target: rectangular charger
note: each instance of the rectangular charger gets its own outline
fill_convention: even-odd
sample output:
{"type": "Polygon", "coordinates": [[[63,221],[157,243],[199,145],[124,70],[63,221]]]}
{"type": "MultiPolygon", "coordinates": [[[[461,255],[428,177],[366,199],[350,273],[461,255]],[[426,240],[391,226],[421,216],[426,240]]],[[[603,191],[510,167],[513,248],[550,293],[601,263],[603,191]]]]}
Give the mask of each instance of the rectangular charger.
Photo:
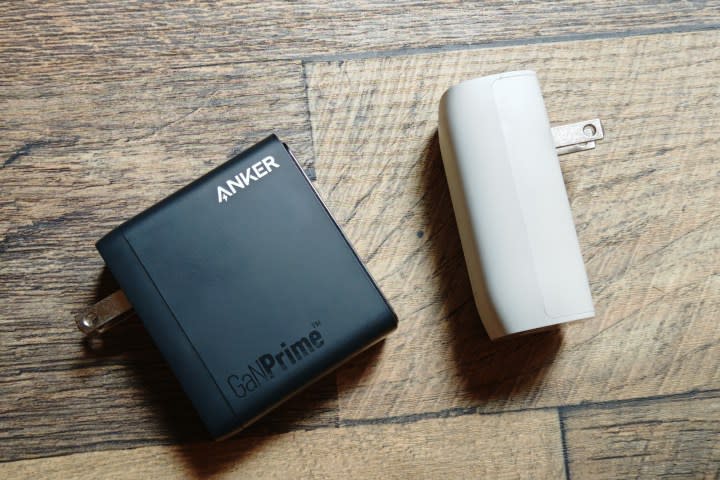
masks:
{"type": "Polygon", "coordinates": [[[214,439],[220,439],[237,432],[307,385],[384,337],[398,325],[396,316],[287,147],[274,134],[110,232],[96,246],[214,439]]]}
{"type": "Polygon", "coordinates": [[[537,75],[532,71],[514,71],[467,80],[448,89],[441,99],[439,111],[439,142],[451,197],[475,302],[482,321],[491,339],[543,329],[551,326],[594,316],[595,312],[587,275],[559,162],[558,155],[593,149],[604,134],[599,119],[551,128],[537,75]]]}

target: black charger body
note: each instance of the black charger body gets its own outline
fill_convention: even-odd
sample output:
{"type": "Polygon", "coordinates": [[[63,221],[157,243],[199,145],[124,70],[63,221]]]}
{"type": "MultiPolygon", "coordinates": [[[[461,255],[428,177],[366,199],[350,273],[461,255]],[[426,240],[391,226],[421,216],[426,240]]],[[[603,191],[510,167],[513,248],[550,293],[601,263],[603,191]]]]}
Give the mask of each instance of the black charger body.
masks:
{"type": "Polygon", "coordinates": [[[274,134],[108,233],[96,246],[214,439],[225,438],[242,429],[298,391],[385,336],[396,327],[398,319],[289,150],[274,134]]]}

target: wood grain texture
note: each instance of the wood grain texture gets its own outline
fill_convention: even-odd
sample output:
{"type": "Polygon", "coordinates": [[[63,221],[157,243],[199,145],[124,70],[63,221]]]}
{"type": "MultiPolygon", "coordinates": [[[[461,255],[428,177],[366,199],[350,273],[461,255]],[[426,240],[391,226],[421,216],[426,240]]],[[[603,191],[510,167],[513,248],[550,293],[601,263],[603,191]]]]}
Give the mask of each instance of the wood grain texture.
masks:
{"type": "Polygon", "coordinates": [[[341,420],[380,417],[471,406],[487,412],[675,393],[720,386],[720,168],[719,154],[720,106],[720,34],[708,32],[559,43],[306,65],[318,170],[324,172],[317,186],[401,318],[399,331],[390,337],[373,370],[361,359],[338,372],[341,420]],[[436,134],[438,100],[446,88],[462,80],[486,74],[525,68],[538,70],[550,117],[557,124],[600,116],[606,125],[606,139],[593,151],[564,157],[562,167],[596,306],[596,318],[567,325],[556,331],[490,343],[474,308],[439,155],[436,134]]]}
{"type": "Polygon", "coordinates": [[[117,75],[122,72],[155,71],[162,68],[272,59],[295,59],[321,55],[341,55],[413,48],[436,48],[449,45],[466,45],[523,39],[533,41],[560,36],[579,36],[596,33],[621,34],[629,30],[648,30],[717,27],[720,23],[720,11],[716,2],[683,2],[639,0],[571,0],[560,3],[549,0],[526,2],[495,0],[480,2],[434,1],[430,2],[390,1],[325,2],[318,0],[288,3],[276,0],[268,2],[232,1],[208,2],[148,2],[140,0],[121,2],[3,1],[0,8],[0,62],[3,82],[18,78],[37,79],[117,75]]]}
{"type": "Polygon", "coordinates": [[[299,478],[405,479],[465,478],[562,478],[563,470],[558,419],[555,411],[536,411],[501,415],[482,415],[424,420],[407,424],[381,424],[290,433],[266,437],[262,440],[238,439],[221,443],[180,447],[148,447],[132,450],[78,454],[68,456],[0,464],[0,474],[4,478],[27,478],[40,471],[44,478],[94,479],[104,477],[111,471],[113,478],[261,478],[276,479],[299,478]]]}
{"type": "MultiPolygon", "coordinates": [[[[206,435],[187,400],[138,321],[110,335],[103,350],[96,354],[84,347],[72,321],[73,314],[117,288],[93,245],[106,232],[223,162],[236,151],[253,144],[274,131],[291,144],[300,159],[313,160],[302,74],[300,63],[267,63],[199,68],[97,82],[54,82],[49,84],[19,85],[0,90],[0,104],[4,105],[0,146],[0,342],[0,419],[0,460],[89,449],[175,442],[206,435]],[[266,75],[274,77],[273,89],[256,80],[266,75]]],[[[308,424],[332,424],[336,419],[335,382],[330,378],[264,424],[286,429],[308,424]]]]}
{"type": "Polygon", "coordinates": [[[717,2],[590,1],[374,2],[96,2],[72,1],[0,3],[0,413],[0,478],[270,477],[507,478],[717,476],[720,309],[720,85],[720,9],[717,2]],[[103,233],[272,131],[280,133],[310,170],[318,157],[319,189],[402,319],[398,332],[227,443],[198,443],[205,435],[194,411],[136,318],[112,333],[96,352],[81,343],[70,316],[117,287],[92,245],[103,233]],[[473,307],[435,135],[438,100],[445,88],[466,78],[516,68],[538,69],[551,119],[557,124],[600,115],[607,135],[594,151],[565,157],[562,166],[596,302],[597,318],[549,332],[490,343],[473,307]]]}
{"type": "Polygon", "coordinates": [[[656,399],[649,401],[633,401],[588,408],[571,408],[563,412],[563,421],[569,462],[570,478],[599,478],[612,479],[645,478],[659,479],[672,478],[700,478],[715,479],[720,476],[720,397],[716,391],[712,393],[687,395],[678,398],[656,399]]]}

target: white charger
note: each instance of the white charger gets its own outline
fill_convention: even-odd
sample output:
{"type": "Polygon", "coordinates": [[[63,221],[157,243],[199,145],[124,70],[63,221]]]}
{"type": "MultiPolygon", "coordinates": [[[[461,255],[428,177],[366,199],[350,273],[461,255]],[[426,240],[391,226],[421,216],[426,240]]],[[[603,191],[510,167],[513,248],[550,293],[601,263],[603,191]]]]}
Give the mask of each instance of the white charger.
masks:
{"type": "Polygon", "coordinates": [[[475,302],[482,321],[491,339],[594,316],[594,308],[587,277],[557,155],[592,148],[603,135],[602,126],[597,119],[551,129],[537,77],[534,71],[515,71],[473,79],[450,88],[441,98],[439,114],[439,137],[442,156],[475,302]]]}

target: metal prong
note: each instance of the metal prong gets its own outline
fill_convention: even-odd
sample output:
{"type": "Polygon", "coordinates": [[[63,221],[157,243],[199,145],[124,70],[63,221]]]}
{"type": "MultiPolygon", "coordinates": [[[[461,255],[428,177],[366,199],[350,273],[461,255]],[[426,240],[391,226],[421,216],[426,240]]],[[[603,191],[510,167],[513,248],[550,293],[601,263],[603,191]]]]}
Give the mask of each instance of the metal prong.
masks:
{"type": "Polygon", "coordinates": [[[79,314],[75,319],[78,328],[87,336],[98,335],[103,333],[129,316],[133,308],[122,290],[119,290],[106,297],[79,314]]]}
{"type": "Polygon", "coordinates": [[[555,127],[554,126],[551,130],[558,156],[566,154],[595,148],[595,140],[601,140],[604,136],[602,125],[600,119],[594,119],[555,127]]]}
{"type": "Polygon", "coordinates": [[[576,152],[587,150],[595,148],[595,141],[590,141],[590,142],[574,144],[556,148],[557,155],[563,155],[576,152]]]}

